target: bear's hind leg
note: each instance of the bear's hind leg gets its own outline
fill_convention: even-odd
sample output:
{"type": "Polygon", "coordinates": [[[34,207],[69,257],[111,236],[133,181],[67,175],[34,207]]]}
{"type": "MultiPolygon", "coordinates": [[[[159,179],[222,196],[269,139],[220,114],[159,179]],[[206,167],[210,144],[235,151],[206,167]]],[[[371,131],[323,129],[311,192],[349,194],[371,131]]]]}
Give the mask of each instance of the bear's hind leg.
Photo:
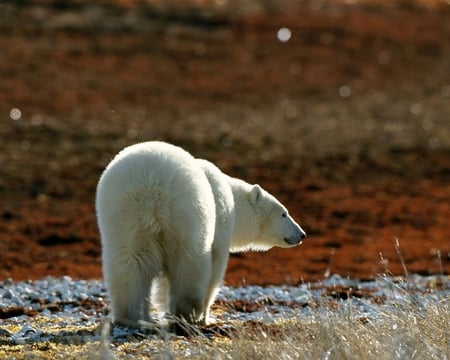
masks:
{"type": "Polygon", "coordinates": [[[185,261],[178,259],[178,263],[172,267],[168,277],[170,286],[169,291],[169,313],[175,316],[178,320],[185,321],[191,324],[200,324],[204,323],[206,314],[207,299],[209,282],[211,270],[211,259],[209,254],[203,254],[201,258],[194,261],[185,261]]]}
{"type": "Polygon", "coordinates": [[[115,264],[114,276],[109,278],[107,282],[111,305],[112,319],[115,324],[136,328],[141,326],[140,321],[150,322],[150,291],[154,275],[153,276],[143,269],[138,262],[132,260],[122,266],[115,264]]]}

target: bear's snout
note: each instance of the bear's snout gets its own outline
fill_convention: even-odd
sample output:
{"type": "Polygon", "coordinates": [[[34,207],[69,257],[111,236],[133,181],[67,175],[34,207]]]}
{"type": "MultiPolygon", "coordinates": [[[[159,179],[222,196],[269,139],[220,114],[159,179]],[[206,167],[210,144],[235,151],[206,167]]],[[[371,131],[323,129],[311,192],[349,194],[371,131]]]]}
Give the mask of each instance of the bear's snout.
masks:
{"type": "Polygon", "coordinates": [[[285,236],[284,240],[288,245],[295,246],[300,244],[302,238],[286,238],[285,236]]]}
{"type": "Polygon", "coordinates": [[[284,239],[285,242],[290,245],[295,246],[301,244],[302,240],[306,237],[306,233],[300,228],[299,228],[294,236],[286,237],[284,239]]]}

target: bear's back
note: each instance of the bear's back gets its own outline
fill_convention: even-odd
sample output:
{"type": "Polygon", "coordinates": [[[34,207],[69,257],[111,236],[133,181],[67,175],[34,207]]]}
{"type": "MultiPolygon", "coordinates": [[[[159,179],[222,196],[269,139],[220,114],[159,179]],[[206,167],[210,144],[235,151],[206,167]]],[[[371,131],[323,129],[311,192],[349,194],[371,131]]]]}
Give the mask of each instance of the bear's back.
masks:
{"type": "Polygon", "coordinates": [[[180,226],[197,228],[200,223],[208,222],[212,220],[197,219],[199,213],[211,213],[215,222],[214,198],[210,185],[202,169],[188,152],[176,146],[161,142],[147,142],[130,146],[121,151],[111,162],[107,167],[101,177],[97,189],[96,206],[100,222],[130,224],[129,230],[140,228],[154,229],[153,232],[160,231],[170,232],[180,226]]]}

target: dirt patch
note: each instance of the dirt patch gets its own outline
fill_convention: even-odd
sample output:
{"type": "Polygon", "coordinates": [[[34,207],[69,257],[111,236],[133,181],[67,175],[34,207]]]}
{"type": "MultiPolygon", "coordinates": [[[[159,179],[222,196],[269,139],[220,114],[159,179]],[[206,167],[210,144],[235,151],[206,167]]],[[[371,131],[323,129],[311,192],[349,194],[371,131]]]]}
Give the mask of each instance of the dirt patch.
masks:
{"type": "Polygon", "coordinates": [[[388,269],[395,274],[404,272],[394,242],[398,238],[407,271],[423,274],[450,272],[450,204],[450,74],[450,11],[445,2],[429,2],[426,8],[419,2],[399,2],[389,6],[370,1],[350,6],[335,2],[305,2],[300,5],[286,1],[270,7],[267,2],[253,2],[253,7],[234,9],[229,2],[222,6],[192,2],[182,8],[120,2],[74,3],[66,7],[51,1],[29,1],[20,6],[3,4],[0,41],[0,136],[0,278],[32,279],[65,274],[78,278],[101,278],[100,246],[93,205],[96,183],[105,165],[121,147],[140,141],[160,139],[181,145],[199,157],[213,160],[226,172],[263,185],[283,201],[309,234],[301,248],[231,255],[226,284],[281,284],[322,279],[332,273],[366,279],[388,269]],[[291,38],[283,42],[276,37],[281,28],[289,29],[291,38]]]}

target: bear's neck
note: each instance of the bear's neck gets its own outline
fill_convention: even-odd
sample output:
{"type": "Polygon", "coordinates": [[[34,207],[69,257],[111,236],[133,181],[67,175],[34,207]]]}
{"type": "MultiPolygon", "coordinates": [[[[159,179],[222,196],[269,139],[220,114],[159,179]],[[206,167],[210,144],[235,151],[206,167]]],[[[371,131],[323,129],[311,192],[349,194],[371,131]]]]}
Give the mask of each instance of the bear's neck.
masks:
{"type": "Polygon", "coordinates": [[[267,250],[262,248],[256,243],[259,230],[259,226],[257,218],[254,215],[254,211],[251,207],[249,199],[249,195],[252,185],[250,185],[241,180],[234,178],[230,178],[230,181],[233,191],[235,206],[235,222],[233,234],[231,241],[230,248],[230,252],[238,252],[252,250],[267,250]]]}

